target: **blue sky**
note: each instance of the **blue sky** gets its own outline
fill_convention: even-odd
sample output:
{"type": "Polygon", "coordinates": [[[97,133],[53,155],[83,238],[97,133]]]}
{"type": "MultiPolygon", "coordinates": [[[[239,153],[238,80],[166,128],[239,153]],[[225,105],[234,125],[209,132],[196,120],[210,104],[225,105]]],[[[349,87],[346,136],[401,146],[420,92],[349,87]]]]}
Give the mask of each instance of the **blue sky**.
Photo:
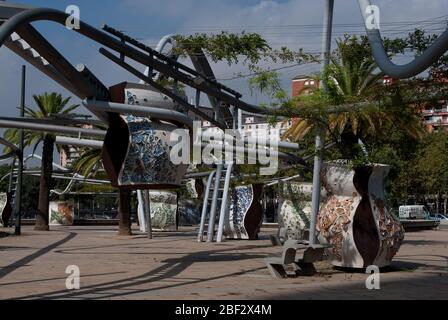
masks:
{"type": "MultiPolygon", "coordinates": [[[[97,27],[106,23],[131,35],[150,45],[155,45],[162,36],[171,33],[191,34],[197,32],[218,32],[223,29],[235,32],[260,32],[274,48],[285,45],[293,49],[303,48],[308,51],[316,52],[320,50],[323,0],[279,0],[275,1],[255,0],[64,0],[23,0],[20,2],[36,7],[48,7],[64,10],[69,5],[75,4],[80,7],[82,20],[97,27]]],[[[98,52],[98,45],[52,23],[35,23],[36,27],[74,64],[84,63],[100,77],[108,86],[122,81],[135,79],[104,59],[98,52]]],[[[378,0],[373,2],[381,8],[382,22],[400,22],[398,26],[389,26],[383,31],[396,35],[404,34],[415,26],[421,25],[430,29],[441,26],[420,21],[448,15],[448,2],[444,0],[378,0]]],[[[5,48],[0,48],[0,95],[7,105],[18,103],[18,80],[17,72],[23,62],[5,48]]],[[[363,31],[357,0],[337,0],[335,8],[335,39],[347,32],[361,33],[363,31]]],[[[29,95],[50,90],[56,90],[67,93],[30,66],[28,88],[29,95]]],[[[290,80],[296,75],[310,72],[316,70],[315,66],[304,66],[287,69],[282,72],[283,85],[289,90],[290,80]]],[[[228,78],[244,69],[240,66],[229,67],[225,64],[218,64],[214,66],[217,78],[228,78]]],[[[225,83],[244,93],[248,93],[247,79],[239,79],[225,83]]],[[[8,109],[7,114],[15,114],[8,109]]],[[[279,66],[269,65],[274,68],[279,66]]]]}
{"type": "MultiPolygon", "coordinates": [[[[320,51],[323,0],[281,0],[274,1],[256,0],[59,0],[22,0],[21,3],[37,7],[48,7],[64,10],[69,5],[79,5],[82,20],[99,28],[104,22],[154,46],[162,36],[171,33],[191,34],[197,32],[218,32],[225,29],[234,32],[259,32],[268,40],[273,47],[287,46],[293,49],[303,48],[307,51],[320,51]]],[[[435,32],[440,32],[444,26],[444,19],[448,19],[448,0],[374,0],[381,10],[381,20],[386,23],[384,33],[396,36],[404,35],[415,27],[422,27],[435,32]]],[[[38,23],[34,25],[74,64],[85,63],[107,86],[123,81],[136,81],[133,77],[108,61],[98,53],[98,45],[66,30],[61,26],[49,23],[38,23]]],[[[11,116],[18,114],[15,108],[19,100],[19,71],[23,61],[3,47],[0,51],[0,95],[2,103],[2,115],[11,116]]],[[[335,8],[335,38],[347,33],[363,33],[360,13],[356,0],[337,0],[335,8]]],[[[67,92],[30,66],[28,69],[27,94],[27,105],[33,106],[31,95],[48,91],[58,91],[66,96],[67,92]]],[[[315,71],[317,66],[302,66],[282,70],[282,80],[284,88],[289,89],[291,80],[294,76],[315,71]]],[[[245,95],[246,100],[262,102],[259,97],[250,97],[246,78],[224,82],[245,95]]],[[[240,66],[229,67],[225,64],[218,64],[213,67],[218,78],[228,78],[245,69],[240,66]]],[[[280,66],[268,65],[274,68],[280,66]]]]}

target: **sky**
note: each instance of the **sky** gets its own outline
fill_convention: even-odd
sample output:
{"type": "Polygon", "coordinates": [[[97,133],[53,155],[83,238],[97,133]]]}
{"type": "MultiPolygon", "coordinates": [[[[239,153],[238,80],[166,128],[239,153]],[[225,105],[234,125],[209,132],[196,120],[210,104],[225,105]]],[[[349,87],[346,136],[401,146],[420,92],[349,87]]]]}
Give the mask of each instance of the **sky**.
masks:
{"type": "MultiPolygon", "coordinates": [[[[76,5],[80,8],[81,20],[99,28],[105,23],[128,34],[151,46],[155,46],[159,39],[167,34],[193,34],[197,32],[216,33],[222,30],[233,32],[257,32],[267,39],[272,47],[286,46],[292,49],[302,48],[306,51],[317,53],[321,51],[321,41],[324,0],[153,0],[22,0],[20,3],[38,7],[49,7],[65,11],[67,5],[76,5]]],[[[381,31],[388,36],[404,36],[414,28],[419,27],[435,33],[440,33],[445,29],[448,19],[448,0],[376,0],[371,1],[381,9],[381,31]]],[[[99,45],[54,23],[38,22],[33,25],[39,30],[74,64],[83,63],[91,70],[108,86],[124,81],[137,81],[135,78],[104,58],[98,53],[99,45]]],[[[19,102],[20,76],[20,67],[25,62],[4,47],[0,49],[0,91],[2,116],[15,116],[18,112],[16,108],[19,102]]],[[[335,0],[333,41],[345,33],[363,34],[361,14],[356,0],[335,0]]],[[[260,97],[250,96],[246,78],[223,80],[234,77],[238,72],[246,73],[241,65],[230,67],[224,63],[212,65],[217,78],[227,85],[244,94],[244,99],[253,102],[262,102],[260,97]]],[[[27,105],[33,107],[32,95],[55,90],[65,95],[71,94],[32,67],[28,65],[27,82],[27,105]]],[[[293,77],[318,70],[318,65],[306,65],[281,69],[282,86],[289,91],[293,77]]],[[[276,68],[285,66],[269,64],[262,67],[276,68]]],[[[84,114],[87,110],[79,109],[84,114]]]]}

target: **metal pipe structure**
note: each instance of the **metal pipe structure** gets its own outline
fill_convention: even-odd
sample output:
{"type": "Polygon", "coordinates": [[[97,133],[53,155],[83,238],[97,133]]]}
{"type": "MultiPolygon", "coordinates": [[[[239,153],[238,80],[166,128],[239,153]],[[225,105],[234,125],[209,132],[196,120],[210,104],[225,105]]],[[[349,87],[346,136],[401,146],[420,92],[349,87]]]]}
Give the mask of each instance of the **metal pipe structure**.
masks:
{"type": "Polygon", "coordinates": [[[102,101],[88,100],[81,102],[85,107],[92,110],[107,112],[118,113],[132,114],[137,116],[152,117],[161,120],[169,121],[175,123],[185,126],[191,129],[193,128],[193,121],[188,117],[186,115],[176,111],[171,110],[145,106],[140,106],[108,102],[102,101]]]}
{"type": "MultiPolygon", "coordinates": [[[[225,137],[225,142],[232,143],[237,139],[235,136],[226,134],[222,132],[208,132],[206,131],[201,134],[205,138],[209,138],[211,137],[217,140],[221,140],[225,137]]],[[[283,141],[271,142],[271,140],[267,139],[267,140],[262,142],[266,142],[266,145],[262,145],[268,147],[270,147],[272,143],[274,147],[282,148],[294,150],[301,150],[299,145],[300,144],[283,141]]],[[[244,142],[247,144],[256,144],[259,142],[258,139],[250,137],[244,137],[244,142]]]]}
{"type": "Polygon", "coordinates": [[[382,71],[389,76],[400,79],[414,77],[427,69],[448,51],[448,30],[441,34],[430,47],[412,61],[404,65],[397,65],[392,62],[385,50],[379,29],[379,21],[376,20],[375,14],[372,10],[371,0],[358,0],[359,5],[365,24],[367,35],[372,48],[372,52],[376,62],[382,71]]]}
{"type": "MultiPolygon", "coordinates": [[[[19,147],[18,147],[9,141],[5,140],[5,139],[0,137],[0,144],[5,146],[11,149],[12,150],[11,153],[16,153],[16,154],[21,151],[20,150],[19,147]]],[[[7,159],[6,157],[5,159],[7,159]]]]}
{"type": "Polygon", "coordinates": [[[208,208],[208,199],[210,194],[211,186],[211,185],[216,174],[216,170],[211,173],[208,176],[207,182],[204,194],[204,201],[205,205],[203,206],[200,225],[199,227],[198,238],[198,242],[202,242],[203,240],[203,235],[205,227],[206,216],[208,208]]]}
{"type": "MultiPolygon", "coordinates": [[[[210,212],[208,229],[207,238],[207,242],[213,242],[215,227],[216,213],[218,202],[218,195],[220,184],[223,169],[223,165],[218,163],[217,167],[213,192],[211,208],[210,212]]],[[[206,202],[209,199],[205,199],[206,202]]]]}
{"type": "MultiPolygon", "coordinates": [[[[81,182],[85,182],[91,184],[102,185],[106,185],[110,184],[110,181],[104,180],[91,179],[87,179],[80,175],[72,177],[62,176],[64,175],[53,174],[51,178],[63,180],[68,180],[81,182]]],[[[38,177],[40,176],[40,173],[29,173],[26,171],[23,173],[26,175],[38,177]]],[[[58,192],[53,192],[55,190],[52,190],[53,193],[57,193],[58,192]]]]}
{"type": "Polygon", "coordinates": [[[82,147],[88,147],[94,149],[102,149],[103,145],[103,141],[96,140],[82,139],[67,137],[61,136],[57,136],[56,139],[55,143],[61,145],[75,146],[82,147]]]}
{"type": "MultiPolygon", "coordinates": [[[[80,28],[73,30],[138,62],[144,65],[151,67],[167,76],[177,80],[191,87],[202,91],[209,95],[213,96],[223,102],[249,112],[265,114],[270,113],[274,113],[280,108],[274,107],[264,108],[247,103],[239,99],[239,94],[228,88],[204,76],[200,75],[195,71],[179,63],[171,61],[166,63],[169,58],[148,47],[145,47],[146,53],[136,49],[125,43],[81,21],[80,22],[80,28]]],[[[52,21],[65,26],[65,22],[69,15],[61,11],[48,8],[36,8],[23,11],[9,18],[0,28],[0,45],[3,45],[13,33],[21,27],[37,21],[52,21]]],[[[131,38],[124,39],[132,44],[131,38]]],[[[113,31],[109,27],[108,32],[113,31]]]]}
{"type": "Polygon", "coordinates": [[[185,107],[191,111],[198,115],[205,120],[215,125],[220,128],[225,129],[220,123],[216,121],[198,108],[190,104],[182,97],[178,95],[174,92],[163,86],[159,84],[151,78],[146,76],[138,70],[132,66],[123,61],[118,57],[113,54],[104,48],[100,48],[99,52],[109,59],[123,68],[135,76],[143,80],[161,93],[172,99],[172,100],[180,105],[185,107]]]}
{"type": "MultiPolygon", "coordinates": [[[[168,77],[170,77],[206,94],[224,103],[251,113],[262,114],[275,114],[289,116],[300,116],[302,112],[298,111],[291,112],[287,111],[282,111],[277,107],[262,107],[253,105],[240,100],[241,94],[194,70],[180,63],[107,26],[103,28],[121,39],[118,39],[85,23],[80,20],[80,28],[73,30],[97,42],[118,52],[122,55],[134,60],[144,65],[154,69],[168,77]],[[126,44],[127,41],[134,46],[126,44]]],[[[52,21],[65,26],[65,22],[69,15],[61,11],[45,8],[38,8],[36,9],[28,9],[9,17],[0,27],[0,46],[10,39],[11,34],[30,23],[37,21],[52,21]]],[[[80,91],[85,90],[87,91],[82,93],[88,98],[94,98],[104,100],[104,86],[92,75],[75,89],[80,91]],[[94,82],[89,87],[89,93],[84,87],[90,82],[94,82]]],[[[353,106],[343,106],[329,107],[326,113],[332,113],[343,112],[354,107],[353,106]]],[[[73,73],[73,68],[65,64],[66,70],[63,72],[73,73]]],[[[5,10],[3,4],[0,4],[0,13],[5,14],[1,9],[5,10]]],[[[58,54],[50,50],[46,55],[58,54]]],[[[78,74],[75,79],[80,79],[78,74]]]]}
{"type": "Polygon", "coordinates": [[[12,128],[30,130],[41,132],[51,132],[55,133],[72,135],[80,137],[82,136],[89,137],[97,137],[104,138],[106,135],[106,131],[93,129],[88,129],[72,127],[57,125],[50,124],[50,121],[39,121],[35,119],[31,120],[31,119],[12,118],[0,117],[0,128],[12,128]]]}
{"type": "MultiPolygon", "coordinates": [[[[16,191],[14,201],[15,230],[15,235],[21,235],[21,227],[22,205],[22,192],[23,178],[24,156],[23,154],[24,150],[24,133],[23,129],[19,131],[19,150],[17,156],[18,163],[16,191]]],[[[25,114],[25,107],[26,73],[26,67],[24,64],[22,67],[21,91],[20,110],[20,118],[24,118],[25,114]]]]}
{"type": "MultiPolygon", "coordinates": [[[[175,41],[173,37],[175,36],[171,34],[163,37],[158,43],[155,49],[155,51],[160,52],[158,53],[163,53],[164,48],[169,44],[172,44],[174,47],[175,41]]],[[[144,75],[152,78],[152,68],[148,67],[147,66],[144,72],[144,75]]],[[[155,79],[156,81],[160,79],[161,73],[159,72],[156,76],[155,74],[155,79]]],[[[143,80],[140,80],[140,84],[144,84],[147,83],[143,80]]]]}
{"type": "Polygon", "coordinates": [[[227,212],[227,204],[229,195],[230,181],[234,163],[232,162],[227,165],[226,171],[226,175],[224,189],[222,197],[222,202],[218,227],[217,240],[218,243],[222,242],[223,239],[224,225],[227,212]]]}
{"type": "MultiPolygon", "coordinates": [[[[320,206],[321,174],[323,158],[322,154],[324,146],[324,130],[320,124],[316,130],[315,152],[316,151],[314,162],[312,196],[312,203],[310,224],[309,237],[309,243],[311,246],[316,244],[316,229],[317,217],[319,212],[320,206]]],[[[326,0],[326,5],[324,13],[322,53],[323,62],[322,67],[322,75],[324,76],[325,73],[330,61],[333,18],[334,4],[334,0],[326,0]]],[[[326,91],[325,81],[322,81],[322,89],[326,91]]]]}
{"type": "MultiPolygon", "coordinates": [[[[29,160],[34,159],[42,160],[42,157],[38,155],[34,154],[31,154],[24,158],[24,166],[29,160]]],[[[57,169],[62,171],[63,172],[71,172],[70,169],[64,167],[54,162],[52,162],[52,166],[57,169]]]]}

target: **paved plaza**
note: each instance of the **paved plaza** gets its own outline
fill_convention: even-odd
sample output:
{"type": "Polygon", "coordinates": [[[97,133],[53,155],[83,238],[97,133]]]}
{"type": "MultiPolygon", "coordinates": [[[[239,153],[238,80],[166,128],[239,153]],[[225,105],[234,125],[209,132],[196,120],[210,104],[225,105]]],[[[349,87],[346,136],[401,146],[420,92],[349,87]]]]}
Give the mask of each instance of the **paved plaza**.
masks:
{"type": "Polygon", "coordinates": [[[37,232],[26,226],[21,237],[12,236],[0,238],[0,299],[220,299],[418,299],[448,299],[448,230],[426,231],[407,233],[405,242],[396,258],[392,267],[381,274],[381,290],[367,291],[365,283],[367,275],[353,272],[349,273],[334,269],[326,263],[319,263],[317,267],[319,274],[313,277],[299,277],[291,279],[273,280],[265,266],[264,258],[280,253],[280,248],[271,246],[268,236],[276,230],[263,229],[259,241],[227,241],[221,244],[195,242],[196,234],[194,228],[183,228],[177,233],[156,233],[153,241],[135,231],[136,235],[131,237],[117,237],[115,227],[65,227],[55,228],[50,232],[37,232]],[[73,291],[66,290],[66,268],[70,265],[78,266],[81,273],[81,289],[73,291]]]}

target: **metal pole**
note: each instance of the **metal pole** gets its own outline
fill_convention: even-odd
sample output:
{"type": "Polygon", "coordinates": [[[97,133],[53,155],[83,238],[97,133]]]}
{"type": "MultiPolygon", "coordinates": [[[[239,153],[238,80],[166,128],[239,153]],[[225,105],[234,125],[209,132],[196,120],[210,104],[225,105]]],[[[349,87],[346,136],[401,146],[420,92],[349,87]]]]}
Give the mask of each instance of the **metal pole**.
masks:
{"type": "MultiPolygon", "coordinates": [[[[314,163],[313,181],[312,200],[312,207],[309,236],[309,241],[310,245],[316,244],[316,226],[317,218],[320,206],[320,197],[321,187],[320,174],[322,166],[323,157],[322,153],[324,144],[324,130],[320,125],[316,131],[315,153],[316,152],[314,163]]],[[[334,0],[326,0],[326,5],[324,13],[323,31],[322,60],[323,60],[322,67],[322,76],[324,76],[330,61],[331,45],[334,4],[334,0]]],[[[321,82],[322,91],[326,91],[325,80],[321,82]]]]}
{"type": "MultiPolygon", "coordinates": [[[[24,133],[23,129],[19,131],[19,151],[17,156],[18,158],[18,163],[17,182],[15,198],[15,209],[14,207],[15,215],[15,235],[21,235],[21,227],[22,205],[22,196],[23,174],[23,165],[24,137],[24,133]]],[[[21,94],[20,113],[20,117],[24,119],[25,111],[25,107],[26,73],[26,67],[24,64],[22,67],[21,94]]]]}
{"type": "Polygon", "coordinates": [[[212,182],[214,177],[216,173],[216,171],[212,171],[214,172],[210,173],[209,177],[207,180],[207,182],[203,198],[203,205],[201,219],[198,235],[198,242],[202,242],[203,240],[203,235],[205,227],[206,216],[208,208],[208,201],[212,182]]]}
{"type": "Polygon", "coordinates": [[[224,189],[221,202],[220,217],[218,227],[217,242],[219,243],[223,241],[224,225],[225,221],[227,212],[227,205],[228,201],[230,184],[231,176],[233,168],[233,162],[232,162],[227,165],[227,171],[226,173],[224,189]]]}
{"type": "Polygon", "coordinates": [[[214,236],[214,232],[216,216],[217,205],[219,193],[220,183],[222,173],[223,169],[223,165],[218,163],[217,167],[214,186],[213,192],[213,196],[210,213],[209,220],[208,232],[207,237],[207,242],[213,242],[214,236]]]}
{"type": "Polygon", "coordinates": [[[143,196],[144,210],[146,217],[146,223],[147,233],[148,239],[153,239],[152,227],[151,212],[151,208],[150,203],[151,199],[150,195],[150,191],[146,190],[145,191],[141,191],[143,192],[143,196]]]}

